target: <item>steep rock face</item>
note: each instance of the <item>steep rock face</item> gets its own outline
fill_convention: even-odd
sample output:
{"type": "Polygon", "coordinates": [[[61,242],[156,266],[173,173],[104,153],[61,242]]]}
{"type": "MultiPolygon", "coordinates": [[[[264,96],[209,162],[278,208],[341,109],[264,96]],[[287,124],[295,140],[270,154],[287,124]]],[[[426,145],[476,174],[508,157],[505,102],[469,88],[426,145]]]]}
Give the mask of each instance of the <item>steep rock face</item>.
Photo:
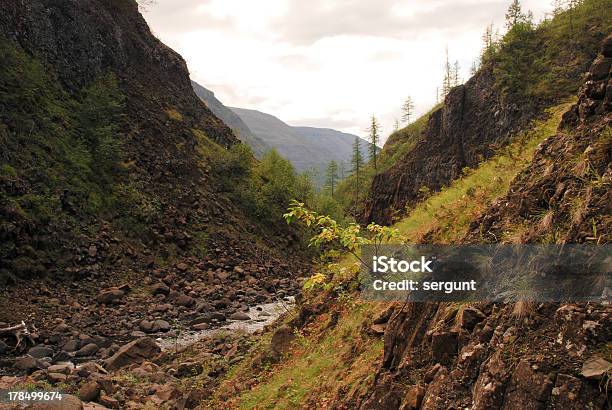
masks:
{"type": "MultiPolygon", "coordinates": [[[[611,307],[601,304],[587,305],[546,303],[535,306],[525,301],[514,305],[479,303],[461,308],[443,304],[409,303],[396,306],[385,332],[384,359],[370,395],[361,405],[361,409],[390,408],[412,409],[412,390],[426,388],[420,409],[472,408],[485,409],[606,408],[607,399],[598,386],[606,380],[590,376],[587,364],[598,360],[605,364],[600,356],[611,338],[611,307]],[[465,319],[467,309],[478,312],[476,321],[465,319]]],[[[474,225],[464,242],[473,243],[482,240],[497,242],[513,227],[526,227],[516,239],[521,243],[548,242],[554,240],[558,243],[609,243],[612,170],[610,68],[612,60],[612,35],[604,41],[601,53],[592,65],[576,105],[566,114],[557,134],[544,142],[535,156],[532,165],[515,179],[507,196],[493,205],[474,225]],[[549,209],[550,217],[542,216],[542,209],[549,209]]]]}
{"type": "Polygon", "coordinates": [[[490,70],[486,69],[481,71],[464,84],[453,89],[446,98],[443,107],[432,113],[422,136],[414,148],[389,169],[376,176],[373,181],[370,196],[367,201],[362,219],[366,222],[374,221],[383,224],[391,224],[394,215],[416,201],[419,195],[419,189],[423,187],[436,191],[458,177],[464,167],[472,167],[493,154],[495,148],[508,142],[511,135],[525,126],[528,122],[536,117],[537,110],[531,105],[519,105],[505,99],[494,85],[494,78],[490,70]]]}
{"type": "Polygon", "coordinates": [[[216,97],[214,93],[197,83],[192,81],[193,88],[197,96],[204,101],[209,109],[229,127],[233,130],[235,135],[242,141],[250,146],[256,156],[260,157],[271,148],[268,144],[263,141],[253,133],[237,114],[228,108],[216,97]]]}
{"type": "MultiPolygon", "coordinates": [[[[12,68],[3,57],[3,69],[12,70],[18,78],[20,69],[33,78],[44,77],[39,84],[10,84],[2,89],[0,138],[3,142],[2,171],[0,180],[0,236],[2,240],[0,273],[23,277],[67,268],[81,272],[84,264],[95,270],[137,262],[138,257],[126,258],[124,238],[138,237],[129,251],[142,257],[142,248],[152,248],[161,258],[192,255],[204,246],[203,238],[218,243],[221,248],[246,248],[243,258],[261,251],[258,247],[244,246],[256,229],[247,215],[242,214],[227,196],[219,192],[210,173],[210,153],[238,142],[232,131],[211,112],[194,93],[184,60],[152,35],[134,0],[87,0],[83,1],[25,0],[0,0],[0,39],[4,49],[27,55],[35,64],[12,68]],[[91,118],[76,127],[73,106],[82,103],[87,88],[106,75],[116,78],[119,93],[124,97],[124,106],[116,120],[95,131],[119,139],[120,171],[101,182],[95,167],[100,159],[82,148],[73,159],[65,155],[73,147],[85,145],[82,137],[91,118]],[[46,211],[47,219],[40,218],[42,206],[46,211]],[[104,209],[99,205],[106,200],[111,204],[104,209]],[[52,91],[38,85],[51,84],[52,91]],[[117,125],[118,129],[108,133],[109,127],[117,125]],[[90,247],[98,252],[87,253],[90,247]]],[[[143,256],[144,261],[149,264],[153,257],[143,256]]],[[[89,113],[96,121],[100,115],[89,113]]]]}
{"type": "Polygon", "coordinates": [[[612,174],[612,133],[610,129],[612,101],[612,84],[610,80],[610,68],[612,64],[612,35],[604,41],[601,53],[591,66],[584,85],[580,91],[578,103],[565,114],[557,135],[545,141],[536,153],[531,166],[518,176],[511,187],[509,194],[495,203],[482,218],[474,222],[471,233],[465,240],[481,240],[495,242],[504,237],[522,242],[530,242],[544,238],[565,243],[609,243],[612,227],[612,192],[611,188],[612,174]]]}

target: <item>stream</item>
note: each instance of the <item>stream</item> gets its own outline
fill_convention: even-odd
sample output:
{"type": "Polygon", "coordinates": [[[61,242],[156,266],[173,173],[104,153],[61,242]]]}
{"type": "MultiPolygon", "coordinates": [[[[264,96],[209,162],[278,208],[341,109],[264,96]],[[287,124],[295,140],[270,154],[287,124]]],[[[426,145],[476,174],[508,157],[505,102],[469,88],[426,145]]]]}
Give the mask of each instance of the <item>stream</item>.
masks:
{"type": "Polygon", "coordinates": [[[250,320],[229,320],[227,324],[216,328],[197,331],[191,330],[184,330],[176,337],[172,336],[158,337],[156,341],[164,352],[178,348],[183,348],[193,344],[200,340],[214,336],[219,333],[230,332],[234,333],[251,334],[263,329],[267,325],[271,324],[283,314],[291,310],[295,303],[295,297],[289,297],[275,302],[252,306],[247,313],[251,318],[250,320]]]}

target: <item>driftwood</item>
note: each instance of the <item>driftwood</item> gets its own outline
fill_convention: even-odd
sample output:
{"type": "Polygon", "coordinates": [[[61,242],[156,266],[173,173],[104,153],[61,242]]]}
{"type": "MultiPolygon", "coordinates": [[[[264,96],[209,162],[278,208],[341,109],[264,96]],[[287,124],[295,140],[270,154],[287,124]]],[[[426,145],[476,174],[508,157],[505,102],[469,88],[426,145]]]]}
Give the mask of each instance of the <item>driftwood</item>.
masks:
{"type": "Polygon", "coordinates": [[[30,332],[23,321],[20,324],[6,328],[0,329],[0,336],[13,336],[16,340],[15,350],[21,348],[24,341],[34,346],[34,342],[31,336],[30,332]]]}

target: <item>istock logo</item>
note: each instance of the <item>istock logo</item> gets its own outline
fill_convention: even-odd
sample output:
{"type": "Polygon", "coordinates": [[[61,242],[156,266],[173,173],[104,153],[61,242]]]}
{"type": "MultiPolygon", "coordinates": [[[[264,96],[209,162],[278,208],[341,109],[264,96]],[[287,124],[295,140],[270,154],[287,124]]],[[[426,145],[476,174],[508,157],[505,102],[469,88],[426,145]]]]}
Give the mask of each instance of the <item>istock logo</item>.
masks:
{"type": "Polygon", "coordinates": [[[433,272],[430,266],[433,262],[433,260],[429,260],[422,255],[420,260],[411,260],[413,261],[399,260],[399,261],[392,257],[390,258],[386,256],[373,256],[373,273],[405,273],[409,272],[418,273],[433,272]]]}

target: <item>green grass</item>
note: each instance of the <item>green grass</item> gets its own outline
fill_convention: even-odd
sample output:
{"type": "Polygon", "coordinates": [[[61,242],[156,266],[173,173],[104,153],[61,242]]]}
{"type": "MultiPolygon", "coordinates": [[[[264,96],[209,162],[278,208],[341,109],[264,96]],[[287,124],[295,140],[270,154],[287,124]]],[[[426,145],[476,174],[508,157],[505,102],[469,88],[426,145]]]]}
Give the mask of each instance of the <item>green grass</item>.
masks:
{"type": "MultiPolygon", "coordinates": [[[[363,381],[372,372],[382,357],[383,343],[381,339],[365,339],[360,333],[360,326],[365,318],[372,309],[372,305],[356,304],[349,310],[343,312],[337,326],[332,330],[319,332],[328,324],[319,316],[320,322],[316,323],[297,338],[293,348],[287,355],[281,364],[266,367],[258,377],[261,382],[232,402],[223,404],[229,408],[258,409],[291,409],[304,407],[321,406],[341,389],[345,391],[355,391],[365,387],[363,381]]],[[[229,381],[243,373],[249,373],[250,369],[244,365],[228,373],[229,381]]]]}
{"type": "Polygon", "coordinates": [[[550,109],[548,119],[534,122],[530,130],[516,137],[515,141],[475,169],[466,169],[463,176],[455,181],[448,187],[433,195],[410,210],[408,216],[394,226],[411,242],[420,242],[426,234],[434,235],[427,240],[439,243],[454,243],[466,234],[470,224],[496,199],[507,192],[512,181],[530,162],[537,147],[543,140],[555,134],[562,115],[572,103],[565,103],[550,109]]]}

